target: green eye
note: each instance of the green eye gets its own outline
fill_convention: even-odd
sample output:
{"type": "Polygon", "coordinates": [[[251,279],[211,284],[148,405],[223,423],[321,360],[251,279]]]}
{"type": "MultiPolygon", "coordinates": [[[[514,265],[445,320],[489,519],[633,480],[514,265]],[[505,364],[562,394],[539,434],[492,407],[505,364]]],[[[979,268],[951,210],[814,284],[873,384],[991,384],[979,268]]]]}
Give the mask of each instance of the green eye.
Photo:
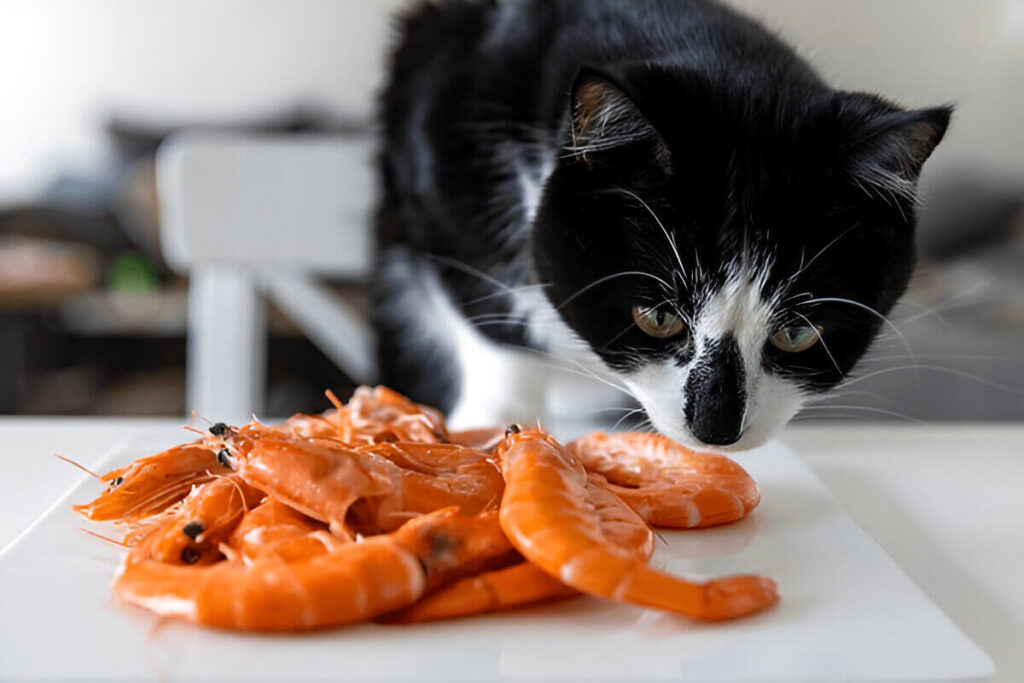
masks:
{"type": "Polygon", "coordinates": [[[770,341],[775,347],[783,351],[793,353],[799,352],[809,349],[819,341],[823,330],[820,326],[802,325],[782,328],[770,337],[770,341]]]}
{"type": "Polygon", "coordinates": [[[633,305],[632,314],[637,326],[646,334],[657,339],[665,339],[677,336],[684,331],[685,326],[679,316],[667,310],[639,305],[633,305]]]}

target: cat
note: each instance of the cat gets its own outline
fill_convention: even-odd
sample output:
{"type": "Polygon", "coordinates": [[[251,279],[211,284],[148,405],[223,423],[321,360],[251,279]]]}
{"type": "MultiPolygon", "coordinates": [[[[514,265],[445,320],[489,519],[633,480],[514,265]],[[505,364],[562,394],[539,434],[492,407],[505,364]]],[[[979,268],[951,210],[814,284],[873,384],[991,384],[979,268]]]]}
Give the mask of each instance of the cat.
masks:
{"type": "Polygon", "coordinates": [[[905,110],[875,95],[833,90],[788,46],[750,19],[708,0],[450,0],[418,3],[402,17],[380,110],[382,191],[377,218],[376,273],[370,286],[381,380],[419,401],[436,405],[464,426],[505,423],[538,415],[554,364],[594,376],[635,396],[655,429],[687,445],[727,451],[756,447],[774,436],[808,399],[841,383],[885,324],[884,318],[907,287],[914,265],[915,188],[922,165],[947,131],[951,107],[905,110]]]}

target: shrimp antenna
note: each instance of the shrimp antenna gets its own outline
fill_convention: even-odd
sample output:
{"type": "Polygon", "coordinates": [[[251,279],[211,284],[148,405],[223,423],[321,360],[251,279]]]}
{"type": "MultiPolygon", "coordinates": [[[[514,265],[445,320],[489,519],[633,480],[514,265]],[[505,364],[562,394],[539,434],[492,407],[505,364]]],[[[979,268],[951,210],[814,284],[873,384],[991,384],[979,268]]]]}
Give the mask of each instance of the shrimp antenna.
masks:
{"type": "Polygon", "coordinates": [[[53,456],[74,466],[85,472],[95,478],[102,480],[102,477],[79,463],[69,458],[62,456],[58,454],[54,453],[53,456]]]}
{"type": "Polygon", "coordinates": [[[332,404],[339,412],[343,411],[344,407],[344,403],[340,400],[332,390],[329,389],[325,390],[325,394],[328,399],[332,404]]]}
{"type": "Polygon", "coordinates": [[[127,549],[131,547],[128,544],[81,527],[77,527],[77,530],[83,533],[115,545],[123,549],[127,549]]]}
{"type": "Polygon", "coordinates": [[[204,437],[207,436],[207,431],[199,429],[191,425],[183,425],[183,429],[197,434],[204,437]]]}
{"type": "Polygon", "coordinates": [[[194,409],[190,409],[190,415],[194,418],[198,418],[206,422],[211,425],[214,422],[194,409]]]}
{"type": "Polygon", "coordinates": [[[260,424],[259,420],[255,414],[256,413],[251,413],[250,416],[252,420],[252,422],[256,424],[260,424]]]}

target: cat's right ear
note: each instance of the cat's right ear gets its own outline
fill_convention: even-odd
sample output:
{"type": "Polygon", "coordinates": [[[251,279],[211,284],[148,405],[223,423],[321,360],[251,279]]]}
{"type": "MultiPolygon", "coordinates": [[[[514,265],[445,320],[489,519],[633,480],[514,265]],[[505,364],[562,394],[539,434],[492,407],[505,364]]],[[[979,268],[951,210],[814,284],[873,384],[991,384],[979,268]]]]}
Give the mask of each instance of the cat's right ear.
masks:
{"type": "Polygon", "coordinates": [[[670,153],[660,134],[644,115],[634,100],[607,75],[589,68],[582,68],[572,85],[571,120],[571,138],[567,148],[571,155],[587,163],[596,155],[607,150],[642,141],[652,145],[658,162],[666,168],[670,163],[670,153]]]}

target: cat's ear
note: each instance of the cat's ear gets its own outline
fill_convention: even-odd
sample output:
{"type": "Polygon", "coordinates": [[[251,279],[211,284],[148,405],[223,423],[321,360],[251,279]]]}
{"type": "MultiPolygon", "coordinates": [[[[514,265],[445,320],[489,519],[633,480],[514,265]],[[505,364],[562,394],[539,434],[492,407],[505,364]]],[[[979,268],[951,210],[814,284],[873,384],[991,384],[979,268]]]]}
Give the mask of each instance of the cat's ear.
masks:
{"type": "Polygon", "coordinates": [[[670,153],[661,136],[640,110],[635,101],[607,75],[592,69],[584,68],[578,74],[572,86],[571,119],[571,138],[568,144],[570,154],[588,163],[592,155],[624,145],[641,141],[651,144],[658,162],[667,167],[670,162],[670,153]]]}
{"type": "Polygon", "coordinates": [[[945,134],[952,114],[952,108],[948,106],[906,111],[899,110],[871,96],[859,96],[873,101],[877,107],[885,106],[886,110],[861,123],[846,148],[844,156],[847,169],[857,183],[866,189],[878,191],[882,196],[901,197],[913,201],[916,195],[916,186],[923,165],[945,134]]]}

